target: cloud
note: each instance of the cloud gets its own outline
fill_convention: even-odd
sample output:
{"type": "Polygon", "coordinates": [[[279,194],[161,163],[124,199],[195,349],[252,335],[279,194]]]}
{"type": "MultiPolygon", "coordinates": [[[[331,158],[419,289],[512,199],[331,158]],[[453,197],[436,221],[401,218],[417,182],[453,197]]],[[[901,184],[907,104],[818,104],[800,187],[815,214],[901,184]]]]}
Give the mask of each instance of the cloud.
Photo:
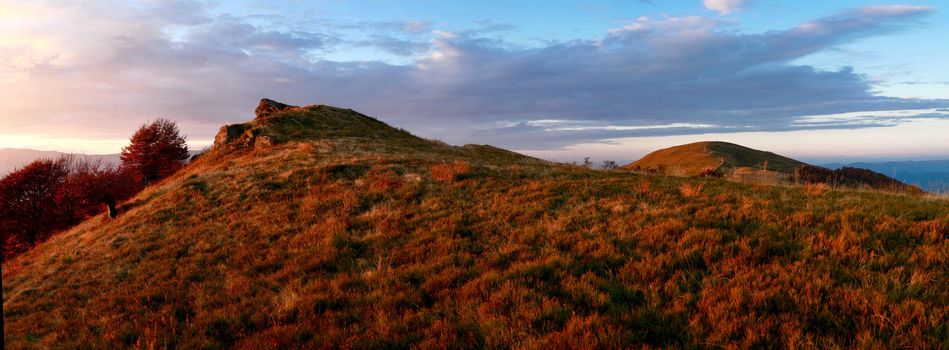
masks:
{"type": "Polygon", "coordinates": [[[729,23],[701,17],[642,17],[604,34],[600,39],[557,42],[538,46],[523,46],[504,41],[498,34],[513,28],[487,21],[470,30],[446,31],[429,22],[337,23],[324,21],[319,25],[279,16],[238,17],[218,14],[192,2],[150,2],[138,7],[99,2],[60,4],[56,6],[22,5],[42,16],[0,29],[0,125],[7,134],[59,134],[109,138],[128,136],[143,120],[162,117],[176,120],[193,139],[209,139],[221,124],[249,120],[258,98],[269,97],[295,104],[324,103],[353,108],[424,135],[456,143],[488,143],[506,147],[540,149],[621,137],[743,130],[758,131],[840,127],[831,123],[801,123],[799,117],[863,111],[949,107],[949,101],[892,98],[874,95],[871,83],[850,68],[827,71],[793,63],[796,59],[863,38],[908,28],[933,10],[925,7],[885,6],[848,10],[783,30],[749,34],[734,31],[729,23]],[[397,63],[356,56],[367,49],[403,58],[397,63]]]}
{"type": "Polygon", "coordinates": [[[746,0],[703,0],[703,4],[707,9],[712,10],[724,15],[740,10],[750,1],[746,0]]]}
{"type": "Polygon", "coordinates": [[[428,43],[414,40],[404,39],[392,36],[384,35],[373,35],[371,39],[365,41],[364,44],[375,46],[388,53],[398,56],[415,56],[424,53],[429,47],[428,43]]]}
{"type": "Polygon", "coordinates": [[[931,109],[899,110],[885,111],[868,111],[852,112],[824,115],[817,115],[800,117],[793,121],[791,125],[805,128],[858,127],[887,126],[892,126],[901,124],[912,121],[926,119],[936,119],[949,120],[949,110],[933,108],[931,109]]]}

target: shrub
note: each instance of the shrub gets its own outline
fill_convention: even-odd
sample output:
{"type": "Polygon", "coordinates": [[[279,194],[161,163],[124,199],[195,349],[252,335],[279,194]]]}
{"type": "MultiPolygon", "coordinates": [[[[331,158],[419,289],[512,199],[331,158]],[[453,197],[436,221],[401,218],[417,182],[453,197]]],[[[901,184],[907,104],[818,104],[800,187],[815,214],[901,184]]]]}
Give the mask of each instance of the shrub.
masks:
{"type": "Polygon", "coordinates": [[[724,174],[716,168],[706,168],[700,173],[700,177],[711,178],[709,177],[720,178],[724,176],[724,174]]]}

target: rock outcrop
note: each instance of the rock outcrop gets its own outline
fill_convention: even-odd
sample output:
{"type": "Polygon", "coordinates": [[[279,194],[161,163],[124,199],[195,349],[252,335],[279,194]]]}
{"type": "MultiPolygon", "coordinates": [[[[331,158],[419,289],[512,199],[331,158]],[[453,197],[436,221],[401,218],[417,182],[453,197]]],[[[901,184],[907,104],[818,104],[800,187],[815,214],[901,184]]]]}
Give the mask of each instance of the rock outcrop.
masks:
{"type": "Polygon", "coordinates": [[[214,144],[215,147],[222,145],[231,144],[242,135],[245,131],[247,127],[245,124],[234,124],[230,125],[225,125],[221,127],[215,137],[214,144]]]}
{"type": "Polygon", "coordinates": [[[263,118],[268,117],[276,113],[298,108],[300,107],[285,104],[267,98],[263,98],[259,103],[255,111],[256,118],[263,118]]]}
{"type": "MultiPolygon", "coordinates": [[[[268,148],[274,144],[274,140],[270,137],[265,135],[260,135],[260,130],[254,126],[254,122],[249,123],[226,125],[221,127],[215,137],[213,147],[217,149],[228,148],[247,148],[252,147],[256,149],[268,148]]],[[[282,103],[269,99],[265,98],[260,100],[259,104],[255,110],[255,120],[268,118],[276,114],[286,111],[300,109],[300,107],[282,103]]]]}

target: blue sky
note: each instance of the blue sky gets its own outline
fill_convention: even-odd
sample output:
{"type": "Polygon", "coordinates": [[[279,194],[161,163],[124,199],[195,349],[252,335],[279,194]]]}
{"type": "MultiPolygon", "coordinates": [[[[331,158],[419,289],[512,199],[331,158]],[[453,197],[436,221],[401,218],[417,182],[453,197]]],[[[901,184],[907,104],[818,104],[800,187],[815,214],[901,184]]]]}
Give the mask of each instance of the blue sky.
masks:
{"type": "MultiPolygon", "coordinates": [[[[541,46],[553,41],[567,41],[579,39],[596,40],[609,31],[642,16],[705,16],[732,23],[728,30],[757,33],[786,28],[845,9],[895,4],[887,1],[744,1],[739,9],[724,15],[706,7],[699,1],[644,1],[630,0],[608,1],[524,1],[338,1],[286,2],[286,6],[274,7],[271,2],[229,2],[218,8],[219,13],[247,15],[298,13],[297,20],[304,21],[313,18],[355,23],[384,21],[391,22],[417,21],[427,23],[434,28],[462,31],[485,26],[489,22],[505,29],[493,35],[519,45],[541,46]]],[[[829,69],[850,66],[876,80],[885,80],[876,86],[882,93],[904,97],[948,98],[949,92],[949,69],[945,69],[945,59],[949,57],[949,45],[938,45],[949,36],[949,14],[939,8],[946,2],[934,1],[905,1],[898,4],[928,6],[937,10],[911,28],[895,34],[868,38],[801,59],[799,63],[829,69]]],[[[343,60],[362,59],[369,60],[382,59],[404,64],[399,58],[371,48],[363,48],[331,53],[327,58],[343,60]]]]}
{"type": "Polygon", "coordinates": [[[787,1],[769,0],[591,1],[89,1],[0,1],[0,146],[100,153],[116,153],[140,122],[161,117],[176,120],[196,148],[206,145],[221,124],[247,121],[258,98],[267,97],[295,104],[323,103],[356,109],[423,136],[455,144],[487,143],[561,161],[582,158],[632,160],[655,148],[711,138],[741,143],[814,161],[949,157],[949,90],[949,45],[942,44],[949,35],[949,14],[939,1],[787,1]]]}

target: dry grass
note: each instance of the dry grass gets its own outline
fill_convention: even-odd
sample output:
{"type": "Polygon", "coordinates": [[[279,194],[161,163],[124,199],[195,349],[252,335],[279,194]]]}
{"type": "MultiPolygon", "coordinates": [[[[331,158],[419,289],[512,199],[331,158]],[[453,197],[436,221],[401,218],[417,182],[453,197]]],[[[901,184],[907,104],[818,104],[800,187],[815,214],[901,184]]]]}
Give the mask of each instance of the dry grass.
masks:
{"type": "Polygon", "coordinates": [[[705,184],[703,183],[684,183],[679,188],[680,192],[684,197],[688,198],[695,197],[701,194],[705,184]]]}
{"type": "Polygon", "coordinates": [[[623,167],[624,169],[651,173],[661,173],[678,176],[702,176],[713,172],[726,173],[738,172],[731,175],[737,179],[748,181],[761,180],[771,182],[793,173],[795,169],[806,164],[801,162],[775,154],[724,142],[696,142],[655,151],[634,162],[623,167]]]}
{"type": "Polygon", "coordinates": [[[842,190],[815,192],[807,187],[750,186],[717,179],[681,179],[560,167],[480,146],[456,147],[406,139],[386,143],[353,135],[291,142],[265,151],[211,154],[127,203],[125,214],[112,221],[94,218],[3,265],[4,347],[15,348],[566,348],[692,347],[941,348],[948,347],[949,200],[842,190]]]}
{"type": "Polygon", "coordinates": [[[804,184],[804,188],[806,194],[818,196],[826,192],[827,188],[828,187],[826,183],[818,183],[814,184],[804,184]]]}
{"type": "Polygon", "coordinates": [[[453,182],[457,177],[462,176],[471,171],[469,163],[463,160],[456,160],[455,162],[448,164],[436,164],[431,167],[431,174],[436,181],[443,182],[453,182]]]}

